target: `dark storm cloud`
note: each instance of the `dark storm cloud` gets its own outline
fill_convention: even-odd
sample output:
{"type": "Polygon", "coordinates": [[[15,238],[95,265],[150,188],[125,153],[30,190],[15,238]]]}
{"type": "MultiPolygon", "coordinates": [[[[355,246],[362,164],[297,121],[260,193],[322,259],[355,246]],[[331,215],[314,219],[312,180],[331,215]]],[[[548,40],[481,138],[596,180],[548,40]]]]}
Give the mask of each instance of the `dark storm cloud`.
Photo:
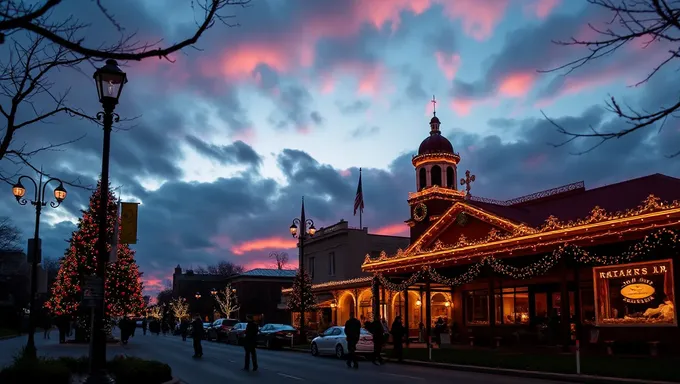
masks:
{"type": "Polygon", "coordinates": [[[323,123],[323,118],[318,111],[311,111],[312,97],[308,90],[301,85],[291,84],[290,85],[282,86],[279,91],[274,97],[278,110],[270,116],[269,121],[275,125],[278,129],[289,129],[304,130],[309,129],[311,124],[318,126],[323,123]]]}
{"type": "Polygon", "coordinates": [[[371,104],[368,100],[356,100],[352,102],[346,103],[339,101],[336,104],[339,110],[344,114],[354,114],[361,113],[366,111],[370,108],[371,104]]]}
{"type": "Polygon", "coordinates": [[[229,145],[225,146],[210,144],[192,135],[186,135],[186,142],[202,155],[219,162],[223,165],[232,165],[243,164],[257,167],[262,164],[262,158],[247,144],[241,141],[236,141],[229,145]]]}
{"type": "Polygon", "coordinates": [[[350,137],[356,139],[360,139],[370,137],[376,135],[380,133],[380,127],[376,126],[363,125],[355,129],[350,132],[350,137]]]}

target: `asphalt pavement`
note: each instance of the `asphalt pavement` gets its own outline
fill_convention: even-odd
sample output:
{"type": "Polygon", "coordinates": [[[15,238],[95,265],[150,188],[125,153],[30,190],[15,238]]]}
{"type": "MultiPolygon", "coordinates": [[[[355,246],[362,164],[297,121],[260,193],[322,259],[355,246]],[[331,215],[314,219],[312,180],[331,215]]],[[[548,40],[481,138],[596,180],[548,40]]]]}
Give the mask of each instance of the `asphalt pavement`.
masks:
{"type": "MultiPolygon", "coordinates": [[[[549,384],[558,382],[504,376],[500,376],[412,366],[389,363],[378,367],[368,362],[361,362],[358,370],[347,368],[344,362],[332,357],[314,357],[306,353],[257,349],[259,370],[255,372],[246,372],[242,370],[244,363],[244,353],[241,347],[213,342],[203,342],[204,354],[203,359],[193,359],[192,339],[183,342],[178,336],[144,335],[138,330],[135,337],[131,338],[128,345],[109,345],[107,350],[108,358],[121,354],[162,361],[170,365],[174,376],[180,378],[185,384],[209,384],[257,382],[265,383],[316,383],[331,384],[387,382],[397,384],[408,384],[432,382],[449,382],[471,384],[491,384],[495,383],[520,384],[549,384]]],[[[87,346],[69,344],[59,345],[56,341],[57,334],[53,331],[51,340],[43,340],[41,333],[36,335],[37,347],[40,355],[49,357],[64,356],[78,357],[87,354],[87,346]]],[[[0,367],[12,362],[12,356],[25,344],[26,336],[0,341],[0,367]]]]}

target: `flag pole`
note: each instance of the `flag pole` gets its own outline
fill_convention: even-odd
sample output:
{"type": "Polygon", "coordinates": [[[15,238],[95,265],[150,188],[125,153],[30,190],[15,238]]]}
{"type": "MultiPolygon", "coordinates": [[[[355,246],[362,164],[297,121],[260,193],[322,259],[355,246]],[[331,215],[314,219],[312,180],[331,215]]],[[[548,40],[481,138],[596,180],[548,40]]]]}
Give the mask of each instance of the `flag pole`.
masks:
{"type": "MultiPolygon", "coordinates": [[[[362,231],[363,229],[362,215],[363,213],[363,188],[361,185],[362,191],[362,201],[361,203],[362,205],[359,210],[360,213],[359,218],[360,225],[359,227],[362,231]]],[[[362,172],[362,168],[360,168],[360,184],[362,180],[361,176],[362,172]]]]}

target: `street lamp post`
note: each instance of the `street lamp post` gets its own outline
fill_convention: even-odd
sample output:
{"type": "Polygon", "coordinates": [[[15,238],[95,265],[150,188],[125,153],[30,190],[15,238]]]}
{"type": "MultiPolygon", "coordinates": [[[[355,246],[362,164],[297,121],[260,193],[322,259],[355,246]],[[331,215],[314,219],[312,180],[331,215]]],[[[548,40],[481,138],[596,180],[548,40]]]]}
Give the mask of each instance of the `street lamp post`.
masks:
{"type": "Polygon", "coordinates": [[[45,199],[46,188],[48,184],[54,181],[59,183],[53,193],[56,201],[49,204],[52,208],[57,208],[66,197],[67,193],[61,180],[57,178],[51,178],[44,182],[42,172],[37,183],[34,179],[28,176],[20,176],[17,182],[12,189],[13,194],[20,205],[25,205],[29,203],[35,207],[35,224],[32,253],[31,268],[30,303],[28,340],[26,347],[26,354],[32,358],[37,358],[37,353],[34,336],[36,326],[37,314],[36,304],[38,267],[40,252],[39,234],[40,226],[40,218],[43,207],[47,206],[45,199]],[[26,200],[24,197],[26,193],[26,189],[21,182],[24,179],[30,180],[34,187],[35,191],[33,199],[26,200]]]}
{"type": "Polygon", "coordinates": [[[301,214],[299,218],[294,218],[289,230],[292,236],[298,239],[299,255],[299,271],[301,280],[300,285],[300,332],[302,343],[306,343],[305,314],[305,304],[303,299],[304,289],[305,289],[303,277],[304,277],[304,242],[306,235],[313,236],[316,232],[313,220],[306,218],[304,204],[304,197],[302,197],[301,214]]]}
{"type": "MultiPolygon", "coordinates": [[[[118,122],[120,118],[114,111],[124,86],[127,82],[127,76],[118,66],[115,60],[109,59],[103,67],[97,69],[94,75],[98,96],[103,108],[102,112],[97,113],[97,119],[103,122],[103,145],[101,179],[99,213],[98,211],[99,227],[99,232],[97,248],[96,269],[103,293],[106,279],[106,270],[109,254],[108,249],[107,220],[109,192],[109,168],[110,146],[112,126],[114,122],[118,122]]],[[[106,352],[105,307],[104,296],[95,308],[92,334],[91,371],[86,384],[107,384],[116,382],[106,373],[106,352]]]]}

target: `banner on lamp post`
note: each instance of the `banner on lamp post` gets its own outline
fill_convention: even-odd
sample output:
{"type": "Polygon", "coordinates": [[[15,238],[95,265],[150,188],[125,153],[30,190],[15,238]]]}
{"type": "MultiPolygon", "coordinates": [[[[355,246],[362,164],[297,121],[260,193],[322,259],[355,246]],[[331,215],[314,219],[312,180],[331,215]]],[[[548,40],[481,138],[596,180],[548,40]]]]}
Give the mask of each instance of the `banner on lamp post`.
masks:
{"type": "Polygon", "coordinates": [[[121,203],[121,223],[120,242],[126,244],[136,244],[137,240],[137,229],[138,211],[138,207],[139,203],[121,203]]]}

